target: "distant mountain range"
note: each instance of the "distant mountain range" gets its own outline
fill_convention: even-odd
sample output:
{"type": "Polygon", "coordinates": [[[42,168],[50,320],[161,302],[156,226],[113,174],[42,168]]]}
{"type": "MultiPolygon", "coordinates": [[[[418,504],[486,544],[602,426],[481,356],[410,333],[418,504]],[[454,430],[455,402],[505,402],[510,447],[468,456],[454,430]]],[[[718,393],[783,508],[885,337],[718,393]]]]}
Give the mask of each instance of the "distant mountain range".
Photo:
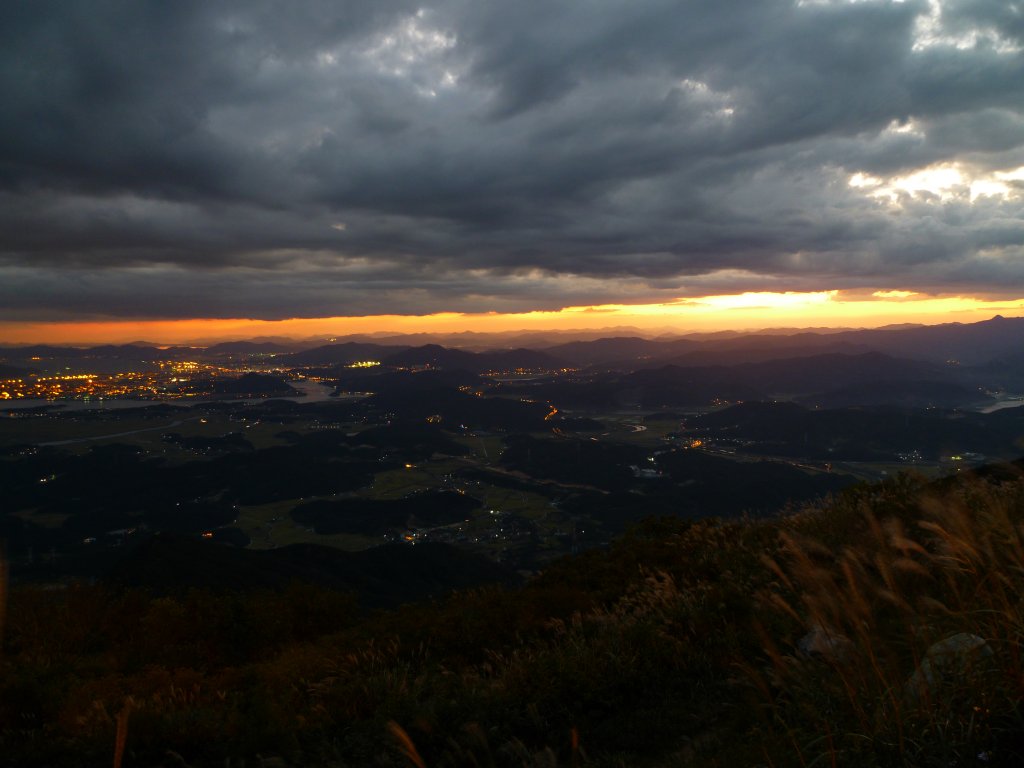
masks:
{"type": "Polygon", "coordinates": [[[748,363],[698,366],[675,363],[654,365],[627,371],[584,374],[586,381],[555,378],[518,385],[524,395],[578,409],[640,406],[647,408],[694,406],[734,401],[798,399],[811,405],[835,402],[845,405],[905,405],[954,407],[983,404],[991,399],[977,384],[985,376],[974,369],[893,357],[876,351],[858,354],[825,353],[748,363]]]}
{"type": "MultiPolygon", "coordinates": [[[[975,367],[996,375],[1007,372],[1019,377],[1024,374],[1024,318],[995,317],[978,323],[872,329],[786,332],[780,330],[746,334],[726,333],[652,339],[636,335],[604,337],[551,344],[551,338],[530,337],[530,347],[519,344],[527,337],[515,336],[516,346],[473,350],[430,343],[417,345],[347,340],[295,351],[276,341],[220,343],[206,348],[147,346],[143,344],[105,345],[87,348],[45,345],[0,348],[0,364],[15,369],[35,368],[41,370],[87,369],[101,371],[120,368],[153,366],[159,360],[246,358],[273,355],[275,364],[287,366],[344,366],[370,359],[395,368],[433,367],[478,373],[529,369],[555,370],[562,367],[617,369],[625,372],[667,366],[704,369],[719,366],[737,366],[830,355],[854,356],[860,358],[848,367],[848,376],[865,376],[866,365],[872,368],[871,378],[900,379],[931,378],[939,371],[910,364],[975,367]],[[859,357],[867,354],[886,355],[887,359],[859,357]]],[[[753,371],[760,389],[789,389],[793,387],[778,378],[783,372],[771,368],[753,371]]],[[[833,369],[844,364],[839,357],[816,361],[833,369]]],[[[490,337],[482,333],[468,336],[475,346],[490,337]]],[[[788,362],[783,368],[792,371],[794,363],[788,362]]]]}
{"type": "Polygon", "coordinates": [[[295,364],[340,363],[369,358],[393,365],[431,365],[480,371],[515,367],[602,366],[633,368],[670,363],[686,367],[741,364],[832,353],[851,355],[873,352],[927,362],[981,365],[998,358],[1017,356],[1024,345],[1024,318],[996,318],[972,324],[955,323],[932,326],[897,326],[880,329],[793,331],[782,329],[749,334],[723,333],[652,339],[637,335],[604,337],[553,344],[535,336],[528,345],[523,337],[515,337],[516,349],[474,351],[431,344],[415,345],[351,342],[322,346],[284,357],[295,364]]]}

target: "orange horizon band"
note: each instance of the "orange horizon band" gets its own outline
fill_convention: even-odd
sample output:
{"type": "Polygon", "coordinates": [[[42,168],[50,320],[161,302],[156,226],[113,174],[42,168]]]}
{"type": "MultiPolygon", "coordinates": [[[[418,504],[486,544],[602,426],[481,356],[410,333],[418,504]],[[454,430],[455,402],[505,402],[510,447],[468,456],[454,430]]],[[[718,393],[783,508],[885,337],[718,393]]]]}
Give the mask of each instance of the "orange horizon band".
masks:
{"type": "Polygon", "coordinates": [[[0,322],[0,344],[52,343],[81,344],[124,343],[139,341],[168,344],[209,342],[262,336],[323,337],[359,334],[458,333],[468,331],[482,333],[582,331],[621,326],[654,332],[748,331],[772,327],[876,327],[899,323],[977,322],[997,314],[1024,315],[1024,299],[994,300],[960,296],[934,297],[903,290],[880,290],[868,295],[849,297],[837,291],[803,292],[755,292],[687,298],[671,302],[632,305],[612,304],[563,308],[559,310],[516,313],[441,313],[422,315],[386,315],[269,320],[193,318],[188,319],[98,320],[48,322],[0,322]]]}

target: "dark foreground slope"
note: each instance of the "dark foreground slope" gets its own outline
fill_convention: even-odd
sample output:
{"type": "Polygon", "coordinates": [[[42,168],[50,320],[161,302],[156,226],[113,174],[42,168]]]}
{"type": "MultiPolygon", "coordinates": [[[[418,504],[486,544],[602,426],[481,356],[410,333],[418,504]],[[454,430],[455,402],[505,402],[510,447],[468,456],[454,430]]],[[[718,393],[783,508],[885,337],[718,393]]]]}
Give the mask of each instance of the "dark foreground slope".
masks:
{"type": "Polygon", "coordinates": [[[426,542],[413,546],[389,544],[357,552],[345,552],[333,547],[310,544],[297,544],[271,550],[253,550],[219,545],[191,537],[164,534],[150,538],[131,550],[113,566],[108,578],[113,585],[146,589],[161,594],[176,594],[196,588],[250,592],[262,589],[282,589],[294,582],[355,594],[361,604],[373,607],[395,606],[402,603],[442,596],[454,590],[498,583],[513,583],[517,577],[510,570],[484,557],[444,543],[426,542]]]}
{"type": "Polygon", "coordinates": [[[125,765],[233,765],[271,759],[278,765],[593,766],[1017,766],[1024,760],[1024,664],[1020,652],[1024,621],[1024,488],[1021,465],[932,483],[901,476],[882,485],[849,489],[828,506],[780,519],[744,522],[651,520],[605,549],[561,561],[520,589],[492,588],[367,615],[337,591],[311,586],[224,592],[197,589],[163,596],[102,586],[12,591],[0,668],[0,763],[11,765],[90,765],[110,763],[119,732],[125,743],[125,765]]]}

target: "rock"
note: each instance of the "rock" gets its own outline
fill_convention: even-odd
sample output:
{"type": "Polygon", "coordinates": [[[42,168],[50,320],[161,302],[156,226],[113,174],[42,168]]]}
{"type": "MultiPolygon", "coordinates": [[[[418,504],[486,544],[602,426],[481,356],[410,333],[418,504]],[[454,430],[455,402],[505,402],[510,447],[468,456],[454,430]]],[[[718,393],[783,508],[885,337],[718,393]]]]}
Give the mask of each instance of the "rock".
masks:
{"type": "Polygon", "coordinates": [[[181,755],[171,750],[169,750],[165,753],[164,758],[160,764],[161,768],[190,768],[190,767],[181,755]]]}
{"type": "Polygon", "coordinates": [[[846,661],[849,657],[852,645],[851,641],[843,635],[815,624],[808,633],[798,641],[797,648],[802,655],[808,658],[818,658],[829,661],[838,662],[846,661]]]}
{"type": "Polygon", "coordinates": [[[915,704],[933,697],[940,686],[968,678],[982,660],[992,656],[993,652],[987,641],[976,635],[968,633],[959,633],[934,644],[928,648],[924,658],[905,686],[905,692],[909,700],[915,704]]]}

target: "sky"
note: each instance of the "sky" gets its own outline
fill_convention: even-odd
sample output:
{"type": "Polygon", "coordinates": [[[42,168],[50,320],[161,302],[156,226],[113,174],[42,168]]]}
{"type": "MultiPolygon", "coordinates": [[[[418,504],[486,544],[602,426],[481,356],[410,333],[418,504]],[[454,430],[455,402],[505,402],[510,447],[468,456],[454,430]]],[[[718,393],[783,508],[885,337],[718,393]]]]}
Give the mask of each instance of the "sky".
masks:
{"type": "Polygon", "coordinates": [[[0,341],[160,338],[167,341],[220,335],[636,325],[688,329],[830,324],[859,326],[1024,314],[1024,0],[519,0],[515,2],[364,0],[176,0],[33,0],[0,7],[0,341]]]}

